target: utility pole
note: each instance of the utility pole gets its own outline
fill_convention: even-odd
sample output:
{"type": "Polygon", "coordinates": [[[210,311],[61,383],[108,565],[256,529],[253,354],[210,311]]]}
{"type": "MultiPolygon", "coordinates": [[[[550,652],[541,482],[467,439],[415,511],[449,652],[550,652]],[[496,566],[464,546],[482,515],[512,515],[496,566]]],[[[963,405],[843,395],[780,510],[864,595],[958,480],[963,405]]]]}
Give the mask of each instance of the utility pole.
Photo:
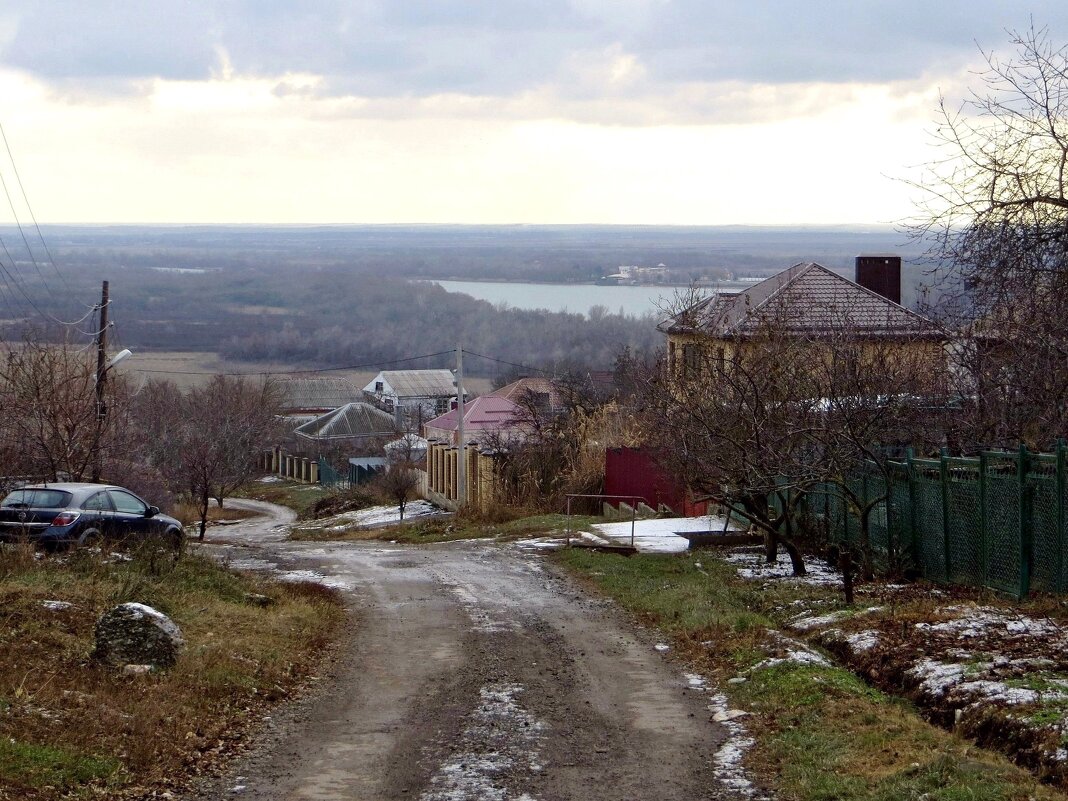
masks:
{"type": "Polygon", "coordinates": [[[457,507],[463,507],[466,501],[466,447],[464,427],[464,402],[462,345],[458,345],[456,351],[457,357],[456,380],[457,398],[459,453],[457,463],[457,507]]]}
{"type": "Polygon", "coordinates": [[[102,288],[102,294],[99,317],[99,328],[97,336],[97,362],[95,392],[96,400],[97,425],[92,472],[92,482],[99,482],[101,472],[101,443],[107,411],[104,396],[107,370],[106,357],[107,332],[108,326],[109,282],[103,281],[102,288]]]}

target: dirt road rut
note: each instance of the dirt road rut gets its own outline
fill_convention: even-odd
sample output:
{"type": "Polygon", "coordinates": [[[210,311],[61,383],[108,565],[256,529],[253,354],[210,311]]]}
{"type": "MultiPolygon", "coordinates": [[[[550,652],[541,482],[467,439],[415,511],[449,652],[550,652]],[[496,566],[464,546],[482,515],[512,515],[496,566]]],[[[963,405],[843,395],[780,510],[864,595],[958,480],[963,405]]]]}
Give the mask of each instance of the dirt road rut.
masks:
{"type": "Polygon", "coordinates": [[[260,566],[270,562],[285,570],[313,571],[348,594],[354,610],[354,624],[333,671],[312,697],[275,717],[263,742],[228,775],[201,790],[194,798],[361,800],[422,799],[426,801],[552,801],[556,799],[634,799],[675,801],[726,797],[712,773],[712,761],[724,732],[710,720],[705,695],[607,604],[588,598],[536,555],[479,541],[420,548],[363,543],[313,544],[281,541],[275,512],[272,520],[213,532],[216,552],[260,566]]]}

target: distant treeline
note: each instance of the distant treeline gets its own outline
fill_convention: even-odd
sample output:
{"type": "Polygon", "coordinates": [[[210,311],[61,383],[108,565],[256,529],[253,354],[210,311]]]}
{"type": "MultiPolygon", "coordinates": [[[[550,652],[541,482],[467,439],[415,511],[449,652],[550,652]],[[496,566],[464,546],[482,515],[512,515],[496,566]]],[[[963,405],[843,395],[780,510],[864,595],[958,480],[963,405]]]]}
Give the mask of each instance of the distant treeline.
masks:
{"type": "MultiPolygon", "coordinates": [[[[589,315],[504,308],[445,290],[438,285],[385,276],[371,277],[340,268],[250,267],[200,272],[171,272],[137,266],[101,268],[84,264],[59,293],[56,276],[25,276],[23,284],[32,298],[53,291],[53,297],[42,308],[48,315],[68,320],[83,316],[99,294],[100,276],[110,280],[112,343],[145,349],[215,351],[228,358],[319,367],[382,363],[451,349],[462,342],[465,348],[509,362],[538,367],[561,365],[608,370],[623,347],[643,351],[655,348],[660,339],[653,315],[639,319],[596,309],[589,315]]],[[[88,341],[95,318],[86,319],[76,328],[63,328],[18,305],[18,297],[9,299],[3,338],[16,340],[29,325],[44,330],[51,339],[65,334],[88,341]]],[[[469,368],[473,374],[492,376],[510,368],[475,358],[469,368]]],[[[448,356],[400,367],[442,366],[452,362],[448,356]]]]}
{"type": "MultiPolygon", "coordinates": [[[[47,253],[32,236],[33,256],[10,245],[22,240],[16,231],[0,228],[0,235],[13,251],[0,276],[0,336],[15,340],[29,326],[87,343],[95,329],[87,312],[99,297],[101,279],[111,280],[112,343],[145,349],[217,351],[229,357],[321,366],[378,363],[451,348],[462,341],[466,348],[508,361],[536,366],[564,363],[606,370],[623,347],[646,351],[660,343],[653,318],[634,319],[600,310],[591,316],[505,309],[408,278],[452,278],[568,282],[590,281],[623,264],[666,264],[684,274],[722,267],[736,274],[769,274],[801,260],[814,260],[847,272],[857,251],[895,250],[901,237],[891,230],[609,226],[334,226],[323,227],[143,226],[90,227],[46,226],[47,253]],[[59,327],[54,320],[81,320],[77,327],[59,327]]],[[[487,362],[470,368],[486,376],[498,370],[487,362]]]]}
{"type": "MultiPolygon", "coordinates": [[[[364,280],[340,289],[329,279],[321,283],[322,294],[308,299],[305,316],[227,338],[219,352],[227,358],[292,362],[305,361],[323,364],[380,363],[449,349],[461,342],[465,349],[510,362],[534,366],[567,365],[609,369],[623,347],[650,351],[660,340],[654,316],[635,318],[596,309],[588,318],[581,314],[497,308],[489,303],[447,291],[436,285],[392,279],[364,280]]],[[[475,359],[468,368],[475,374],[494,375],[502,370],[499,363],[475,359]]],[[[450,357],[436,360],[436,367],[449,362],[450,357]]],[[[429,362],[409,366],[432,366],[429,362]]]]}

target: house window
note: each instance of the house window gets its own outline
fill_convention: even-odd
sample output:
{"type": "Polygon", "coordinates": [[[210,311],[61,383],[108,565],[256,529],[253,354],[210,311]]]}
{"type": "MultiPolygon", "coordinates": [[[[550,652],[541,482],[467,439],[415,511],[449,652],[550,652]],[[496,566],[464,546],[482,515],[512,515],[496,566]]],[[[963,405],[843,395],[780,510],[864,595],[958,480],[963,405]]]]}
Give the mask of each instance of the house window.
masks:
{"type": "Polygon", "coordinates": [[[695,344],[687,344],[682,346],[684,373],[688,375],[695,374],[699,366],[700,356],[699,346],[695,344]]]}
{"type": "Polygon", "coordinates": [[[725,349],[721,347],[716,349],[716,366],[719,373],[724,373],[726,364],[725,353],[725,349]]]}
{"type": "Polygon", "coordinates": [[[675,372],[677,368],[676,343],[672,342],[669,342],[669,369],[671,373],[675,372]]]}
{"type": "Polygon", "coordinates": [[[375,393],[382,393],[384,389],[384,383],[381,381],[375,381],[375,393]]]}
{"type": "Polygon", "coordinates": [[[444,414],[450,410],[450,398],[437,398],[435,401],[435,413],[438,415],[444,414]]]}

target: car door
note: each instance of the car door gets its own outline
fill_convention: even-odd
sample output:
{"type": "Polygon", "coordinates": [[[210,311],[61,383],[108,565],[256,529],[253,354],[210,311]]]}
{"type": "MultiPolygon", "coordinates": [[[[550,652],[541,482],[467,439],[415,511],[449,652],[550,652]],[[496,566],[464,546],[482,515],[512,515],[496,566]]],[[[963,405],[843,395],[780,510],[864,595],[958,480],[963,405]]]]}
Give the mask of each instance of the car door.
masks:
{"type": "Polygon", "coordinates": [[[113,504],[106,490],[102,490],[88,497],[81,507],[84,518],[79,533],[93,528],[105,537],[115,537],[119,535],[116,530],[114,508],[113,504]]]}
{"type": "Polygon", "coordinates": [[[115,537],[120,540],[135,539],[142,537],[151,528],[152,522],[146,515],[149,506],[139,498],[131,493],[121,489],[109,489],[107,491],[115,510],[113,514],[115,537]]]}

